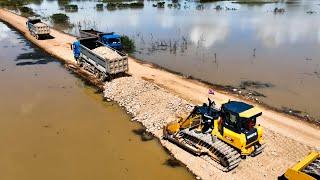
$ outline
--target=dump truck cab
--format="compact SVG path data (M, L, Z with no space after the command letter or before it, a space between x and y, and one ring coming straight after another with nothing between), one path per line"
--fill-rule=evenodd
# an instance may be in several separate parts
M113 32L111 33L109 33L101 34L101 39L102 43L110 47L118 50L122 50L121 38L120 35L117 34Z
M123 47L121 43L121 36L118 34L114 32L110 32L106 33L102 32L92 29L88 29L86 30L80 30L80 36L83 38L88 38L97 37L99 41L105 45L110 47L119 51L122 51L123 49Z
M262 112L257 108L249 104L243 102L235 101L229 101L221 106L221 112L220 119L216 122L218 129L217 127L213 133L214 135L218 136L218 138L222 139L229 144L240 150L242 156L251 155L259 147L260 147L263 142L262 138L263 130L261 126L256 124L258 117L262 115Z

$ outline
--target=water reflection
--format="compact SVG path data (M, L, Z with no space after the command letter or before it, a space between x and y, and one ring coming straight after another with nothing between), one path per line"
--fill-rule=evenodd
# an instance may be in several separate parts
M228 20L224 19L222 20L217 20L210 24L200 24L192 27L190 34L190 39L193 43L199 47L200 46L204 46L202 47L208 48L218 42L224 42L224 41L227 36L229 32L229 24Z
M304 94L306 92L311 93L320 98L320 86L317 79L302 75L302 73L314 74L314 67L320 63L320 52L318 51L320 42L320 10L319 1L315 0L280 1L279 3L260 4L236 4L228 1L209 3L204 3L202 10L197 10L198 2L180 0L181 9L164 7L160 9L151 6L156 2L144 1L144 9L127 9L111 11L107 10L99 11L95 9L95 2L89 1L73 1L80 7L78 13L66 13L70 18L70 22L76 25L81 22L84 28L96 28L101 31L113 31L130 36L135 40L137 51L134 55L140 59L155 63L175 71L217 84L237 86L244 80L249 80L273 83L276 87L265 90L257 90L261 93L266 94L267 98L262 100L276 107L287 106L305 110L320 118L318 110L320 105L315 103L309 104L315 98ZM43 1L42 5L30 5L33 9L38 10L46 17L59 12L65 13L59 6L56 1ZM284 8L285 12L277 15L273 12L275 8ZM78 25L66 31L77 34ZM218 5L222 6L221 10L213 9ZM227 10L227 7L238 9L233 11ZM311 10L318 13L306 14ZM306 57L313 60L305 61ZM289 90L297 93L288 93Z
M290 18L282 17L276 15L274 16L263 16L256 18L251 21L251 25L256 29L258 38L262 41L265 46L273 48L278 47L285 44L293 44L302 43L308 41L320 41L315 38L317 33L320 29L320 21L318 21L312 17L307 17L295 16Z

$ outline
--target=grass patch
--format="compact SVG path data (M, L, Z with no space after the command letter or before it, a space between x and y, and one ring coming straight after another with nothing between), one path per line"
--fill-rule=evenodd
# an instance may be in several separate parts
M69 5L65 5L65 10L68 12L77 12L78 10L78 6L73 4L67 4Z
M22 7L18 7L19 10L21 14L21 16L27 17L31 16L35 16L37 14L35 13L34 13L32 9L28 7L24 6L20 6Z
M134 40L130 39L128 36L124 35L122 36L121 37L121 41L123 48L124 51L128 53L131 53L135 51L135 45Z
M142 8L144 7L144 3L143 2L139 2L125 3L119 3L109 2L107 5L107 9L112 10L114 10L118 8L119 9L134 8Z
M200 3L205 3L216 2L223 1L221 0L200 0Z
M242 4L256 5L260 5L273 3L277 3L277 1L266 1L252 0L245 0L241 1L236 1L231 3Z
M154 7L161 8L165 8L165 2L163 1L159 2L156 2L158 3L151 5ZM173 6L171 5L170 5L171 7Z
M67 25L69 24L69 18L66 14L60 13L56 13L58 14L52 14L54 15L50 16L51 20L54 24Z
M103 9L103 4L96 4L96 9L101 10Z
M61 7L63 7L69 4L70 2L70 0L58 0L58 5Z

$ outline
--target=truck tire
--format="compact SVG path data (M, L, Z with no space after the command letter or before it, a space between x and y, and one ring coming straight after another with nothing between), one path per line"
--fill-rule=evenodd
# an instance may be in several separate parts
M36 34L35 37L38 41L39 39L39 35Z
M98 79L100 79L101 74L99 70L97 69L95 69L95 77Z
M101 81L103 82L107 80L107 75L106 77L105 73L101 73L100 78Z

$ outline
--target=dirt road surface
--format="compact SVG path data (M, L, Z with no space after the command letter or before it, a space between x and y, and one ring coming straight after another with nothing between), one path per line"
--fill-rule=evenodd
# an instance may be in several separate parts
M316 147L320 146L320 132L319 128L290 116L270 110L257 104L254 104L262 109L263 113L262 117L259 119L259 123L265 128L265 138L267 146L264 152L256 158L248 158L240 163L240 166L235 170L228 173L224 173L214 167L216 166L201 158L193 156L169 142L161 140L161 142L166 148L170 150L175 157L182 162L195 174L203 179L213 179L217 178L232 179L274 179L283 173L287 168L306 155L311 150ZM139 62L133 58L129 58L129 74L136 78L144 79L183 99L191 103L198 104L207 101L209 86L194 80L187 79L181 76L156 68L152 65ZM70 44L77 39L72 36L52 29L51 34L55 39L41 40L37 40L31 36L26 26L26 18L25 18L0 8L0 19L13 27L24 35L29 40L50 54L61 60L71 63L75 63L73 57ZM237 100L237 97L232 96L222 92L215 92L214 96L210 95L210 98L214 99L218 105L230 99ZM155 133L157 137L161 138L161 131Z

